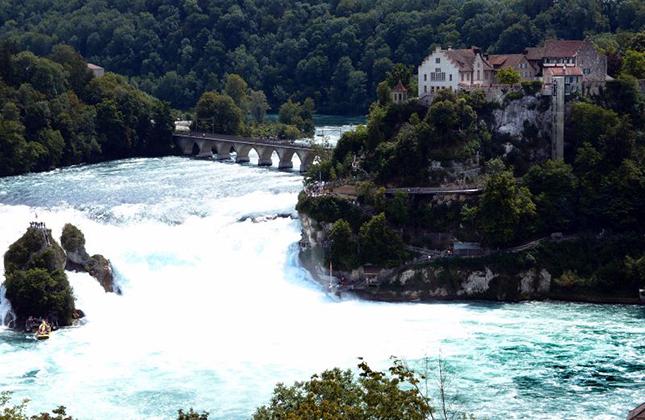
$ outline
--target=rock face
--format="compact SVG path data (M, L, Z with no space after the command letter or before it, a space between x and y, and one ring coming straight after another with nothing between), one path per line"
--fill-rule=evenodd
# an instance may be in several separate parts
M78 228L69 223L64 226L61 238L61 244L66 253L66 269L74 271L89 271L90 257L85 248L85 239L83 233Z
M542 133L549 134L551 130L552 113L550 107L545 110L539 108L543 106L542 101L549 101L549 97L524 96L522 99L511 101L502 109L494 111L494 129L503 134L507 134L516 139L521 138L527 124L538 128Z
M95 278L99 282L106 292L113 292L119 294L121 293L118 287L114 283L113 271L111 267L110 261L100 254L90 257L90 265L89 274Z
M31 316L41 318L48 318L56 325L64 326L71 324L75 308L74 301L71 288L64 270L66 259L64 251L53 238L50 230L46 229L44 225L32 225L23 236L10 246L4 256L6 297L10 302L17 317L16 324L19 328L25 325L25 321Z
M61 238L61 242L66 253L66 269L74 271L87 272L99 282L106 292L111 292L120 293L120 290L114 284L114 277L110 262L102 255L98 254L90 257L85 248L85 241L84 234L75 226L69 223L64 226Z

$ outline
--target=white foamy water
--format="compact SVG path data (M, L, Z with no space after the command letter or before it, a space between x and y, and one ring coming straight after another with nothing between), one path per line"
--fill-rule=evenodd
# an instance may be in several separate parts
M545 303L507 304L483 303L391 304L356 301L333 302L313 283L297 261L300 222L284 218L258 223L237 221L246 216L293 213L302 179L294 173L184 158L135 159L0 180L0 250L4 250L23 234L36 212L58 238L65 222L75 223L86 235L88 253L101 253L112 260L123 295L106 294L88 274L68 273L79 307L88 314L85 326L60 330L44 343L5 329L0 332L0 390L13 390L16 399L31 398L31 411L49 410L62 403L76 419L172 419L180 407L209 411L214 419L247 419L258 405L267 403L275 383L302 380L329 367L353 368L360 356L376 367L386 367L391 354L412 360L440 352L452 367L454 388L460 390L467 410L489 419L530 418L621 418L645 396L644 325L643 308Z

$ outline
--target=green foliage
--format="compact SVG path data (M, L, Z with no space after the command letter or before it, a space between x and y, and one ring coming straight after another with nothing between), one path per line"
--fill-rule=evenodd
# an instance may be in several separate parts
M509 67L510 68L503 68L498 71L495 76L499 83L511 86L518 84L521 80L520 74L514 69Z
M366 146L368 136L368 132L366 126L359 126L354 131L344 132L334 148L332 159L334 163L343 162L347 156L357 156Z
M360 227L359 238L361 249L361 260L366 263L370 263L386 267L394 267L401 263L406 256L401 239L398 236L392 229L388 227L385 214L381 213Z
M7 391L2 391L0 394L0 420L75 420L66 414L66 409L64 406L60 406L56 409L52 410L52 413L41 413L37 415L29 416L25 413L29 402L27 399L23 400L20 404L14 405L9 405L11 398L11 392Z
M523 181L533 195L538 217L538 229L543 232L568 231L574 221L577 202L577 179L573 172L572 167L561 160L549 160L542 164L532 166Z
M409 220L409 197L407 193L402 191L396 191L392 199L388 202L386 212L387 219L393 223L400 226L404 226L408 224Z
M270 109L266 96L263 91L253 91L250 96L249 101L249 108L251 116L257 123L261 123L264 119L268 110Z
M275 388L270 403L258 408L252 420L295 419L391 419L425 420L435 411L428 403L428 398L421 393L420 387L421 379L401 362L397 360L389 370L389 374L372 370L366 363L360 363L358 377L349 370L343 371L339 369L328 370L319 375L313 375L309 381L296 382L291 388L279 383Z
M235 103L239 109L245 111L248 106L248 98L246 93L248 86L242 77L236 74L228 74L226 81L225 90L225 94L231 98Z
M178 413L177 420L208 420L209 414L206 412L201 412L201 413L194 411L192 408L187 411L183 411L182 409L178 410Z
M626 269L625 270L628 280L642 288L645 288L645 254L639 258L633 258L630 256L626 256L624 264Z
M399 63L394 66L387 74L387 79L386 77L387 84L390 88L394 88L400 81L406 89L410 90L413 76L414 72L414 67L411 65L406 65Z
M358 261L357 242L353 235L351 227L349 223L342 219L338 219L333 225L332 230L329 236L330 246L330 259L336 269L347 271L354 269L358 266Z
M347 221L355 233L370 218L359 208L346 199L330 195L325 195L314 197L309 197L303 191L299 196L298 202L295 209L311 217L315 220L327 223L334 223L342 218Z
M125 79L109 73L100 78L93 78L83 58L69 45L57 45L52 49L50 58L39 57L30 52L18 52L9 44L0 42L0 53L8 62L0 70L6 74L0 82L0 176L14 175L32 171L40 171L73 164L134 156L154 156L171 153L173 148L172 135L174 128L169 106L163 105L128 84Z
M67 222L64 226L63 231L61 237L61 244L63 248L67 253L85 251L85 238L83 233L77 227Z
M58 318L61 325L69 325L72 319L72 315L75 309L73 294L65 273L60 269L50 271L40 268L34 268L26 271L18 270L6 273L6 279L4 283L6 290L6 297L11 303L14 310L20 319L24 319L29 316L44 317L54 315Z
M522 90L516 90L518 91L514 91L510 92L504 96L504 102L507 103L513 101L522 99L525 95L524 91Z
M279 110L279 116L278 121L283 124L295 126L306 135L311 136L314 132L313 116L315 108L314 101L308 97L303 103L288 101L281 106Z
M392 100L392 90L389 85L387 81L382 81L384 82L379 83L377 87L377 101L380 106L387 106Z
M529 190L525 187L519 187L510 171L504 171L493 175L489 178L479 202L478 211L486 244L494 246L503 246L524 238L533 231L536 214L536 209Z
M221 134L239 134L243 128L243 112L229 95L221 95L214 92L207 92L201 96L195 108L196 118L196 129L200 131L210 131Z
M521 84L525 94L528 95L533 96L535 95L542 90L543 84L542 82L538 80L533 80L535 81L522 81Z
M25 234L18 240L12 244L4 255L4 265L6 274L18 270L25 270L33 268L40 268L48 270L63 269L65 265L65 253L52 237L50 231L44 232L31 228L29 228ZM52 246L46 245L48 241Z
M314 98L323 113L363 114L375 97L376 87L398 63L409 68L422 62L433 45L464 47L476 45L488 52L519 53L525 46L538 45L546 38L583 39L586 34L641 32L645 14L645 6L637 0L610 2L580 0L555 2L523 1L515 3L502 0L432 3L418 1L406 3L326 0L309 4L294 0L276 2L190 2L185 4L172 1L104 3L100 0L90 0L80 3L6 0L0 16L6 24L0 33L3 38L14 40L24 49L46 56L58 42L71 45L95 63L125 75L147 92L184 110L191 108L202 93L222 87L215 75L238 74L246 80L251 89L265 91L272 108L276 109L289 98L299 102L307 97ZM638 38L624 48L642 52ZM406 84L411 80L396 76Z
M623 65L623 73L638 79L645 79L645 52L640 52L629 50L625 54Z

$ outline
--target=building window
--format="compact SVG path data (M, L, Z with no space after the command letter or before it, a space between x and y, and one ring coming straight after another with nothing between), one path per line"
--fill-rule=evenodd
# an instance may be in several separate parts
M424 85L424 93L427 93L427 87L428 86Z
M424 74L424 81L427 81L427 74Z
M480 70L477 70L477 80L480 80Z
M442 61L441 60L438 56L435 61L437 65L438 64Z
M431 81L436 81L436 75L435 73L431 73L430 75L431 77Z
M464 74L462 73L460 73L460 78L463 83L464 80Z
M453 77L451 73L449 76L449 80L452 81L453 79Z

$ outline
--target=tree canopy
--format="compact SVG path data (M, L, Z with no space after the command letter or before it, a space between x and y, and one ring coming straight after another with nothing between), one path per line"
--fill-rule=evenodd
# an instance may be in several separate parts
M465 48L475 45L490 53L520 53L524 47L539 45L545 38L582 39L587 35L636 32L645 29L645 5L639 0L604 2L593 0L547 1L521 0L514 2L502 0L472 1L348 1L326 0L303 2L299 0L273 1L199 1L179 2L168 0L130 2L113 0L64 1L6 0L0 11L0 21L8 23L0 27L0 38L13 40L23 48L40 55L49 55L57 44L69 44L94 63L128 77L141 89L181 109L190 109L204 92L221 89L230 73L241 76L251 89L265 91L270 106L275 110L289 98L298 103L311 96L323 113L364 114L375 97L376 87L393 68L402 69L416 66L437 46ZM396 84L400 79L409 89L414 87L406 73L396 70L389 82ZM643 53L642 43L636 40L630 48Z

